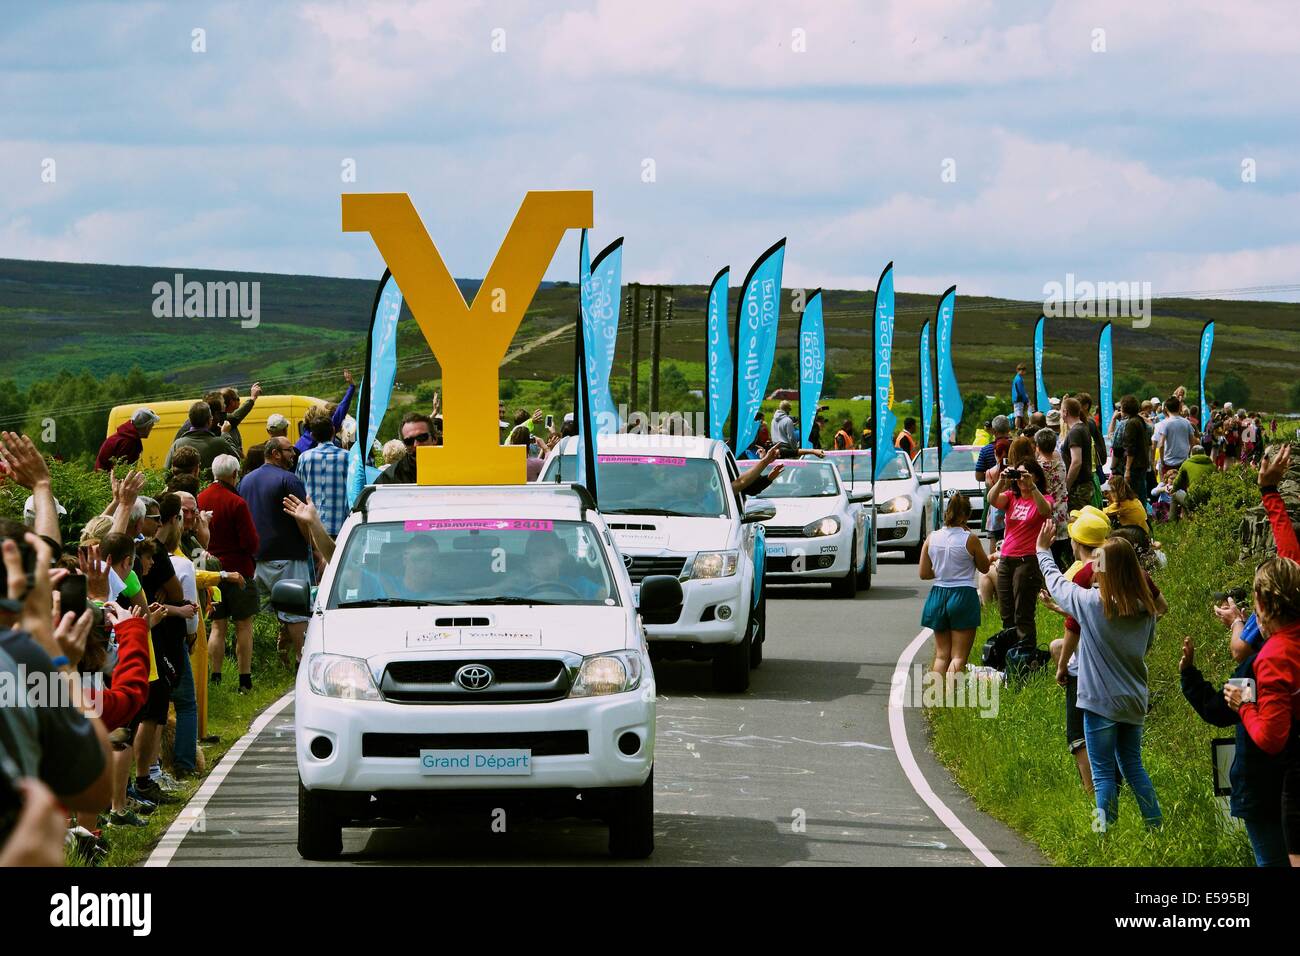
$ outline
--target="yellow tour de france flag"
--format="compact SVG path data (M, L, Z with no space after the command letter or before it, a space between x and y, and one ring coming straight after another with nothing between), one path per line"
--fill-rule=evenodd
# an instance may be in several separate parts
M443 445L417 448L417 483L432 485L516 484L526 482L525 447L500 445L498 409L500 363L567 229L593 227L593 193L589 190L528 191L474 299L468 306L406 193L342 194L342 231L370 233L442 370Z

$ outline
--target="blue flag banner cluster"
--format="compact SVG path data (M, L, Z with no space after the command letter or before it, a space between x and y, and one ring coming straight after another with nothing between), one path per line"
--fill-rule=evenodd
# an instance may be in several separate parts
M1046 317L1041 314L1034 328L1033 347L1034 372L1036 389L1035 402L1035 409L1046 414L1050 407L1050 398L1043 373L1044 355L1044 336Z
M621 306L621 269L623 238L617 239L602 251L593 262L589 257L588 232L584 229L581 234L580 253L580 299L586 368L584 376L588 392L588 401L597 431L601 433L619 432L619 416L608 384L613 363Z
M875 444L873 455L873 481L878 480L894 458L892 451L896 418L889 407L890 387L892 371L892 347L895 318L895 301L893 263L891 262L883 270L877 286L873 324L873 374L872 413L874 418Z
M1210 321L1205 324L1201 333L1199 355L1199 401L1201 412L1201 429L1203 433L1209 427L1211 412L1210 400L1206 390L1206 377L1211 355L1214 337L1214 322Z
M723 267L717 274L710 286L707 305L706 362L708 389L706 409L709 438L716 440L726 440L726 419L730 413L734 388L731 344L728 340L727 319L727 307L729 267Z
M373 482L379 470L368 463L369 454L388 408L397 371L397 326L402 306L402 295L390 271L385 270L377 290L367 342L366 365L361 385L358 407L358 439L348 452L347 495L350 506L358 498L366 485Z
M947 290L940 299L936 316L936 358L937 362L940 428L940 465L949 453L964 412L964 408L953 366L953 327L955 319L955 285Z
M922 424L922 447L930 447L931 428L934 411L934 384L930 348L930 320L926 320L920 332L918 357L919 361L920 387L920 406L919 411Z
M758 420L775 356L785 244L784 238L763 253L751 268L742 286L736 314L734 374L734 393L732 425L733 449L737 457L743 457L753 443L759 428Z
M806 301L800 324L799 349L800 386L799 390L800 448L810 447L810 433L816 417L824 380L825 366L825 339L822 297L822 289L817 289Z
M1105 433L1108 425L1114 410L1113 393L1114 368L1112 338L1112 323L1107 322L1100 331L1098 340L1099 402L1098 408L1101 418L1101 425ZM1106 442L1109 446L1109 436Z

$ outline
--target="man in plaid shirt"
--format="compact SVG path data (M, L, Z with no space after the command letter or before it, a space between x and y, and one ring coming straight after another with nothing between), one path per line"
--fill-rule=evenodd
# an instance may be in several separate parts
M317 445L299 455L295 473L303 483L310 499L316 506L323 526L331 537L336 537L348 513L346 492L348 453L332 441L335 431L332 421L328 418L313 420L309 431Z

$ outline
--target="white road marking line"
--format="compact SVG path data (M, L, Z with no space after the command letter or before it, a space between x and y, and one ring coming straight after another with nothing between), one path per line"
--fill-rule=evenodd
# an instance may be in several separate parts
M914 757L906 734L904 706L908 674L917 651L932 637L933 632L927 628L919 633L900 655L892 678L888 712L891 739L900 764L914 790L933 812L982 864L988 867L1005 867L956 815L932 790L921 771Z
M195 795L175 819L143 866L150 867L167 867L175 853L195 823L203 818L204 810L209 800L246 750L271 721L293 700L294 692L290 691L269 706L255 719L248 732L234 744L204 781Z

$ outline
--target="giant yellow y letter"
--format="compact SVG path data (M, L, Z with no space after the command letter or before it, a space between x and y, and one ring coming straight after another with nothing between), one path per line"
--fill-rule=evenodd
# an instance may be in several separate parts
M444 445L418 448L418 480L420 484L506 484L526 481L525 448L498 444L499 366L563 236L568 228L589 228L594 224L592 191L529 191L470 307L466 303L406 194L342 194L342 230L370 232L443 371Z

